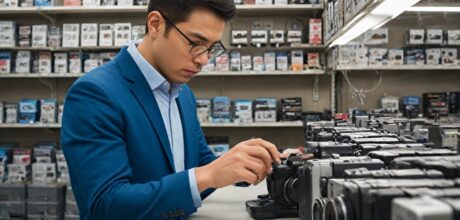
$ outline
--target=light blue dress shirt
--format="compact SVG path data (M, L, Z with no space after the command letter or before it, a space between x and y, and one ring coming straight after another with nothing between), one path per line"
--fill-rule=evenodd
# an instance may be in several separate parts
M182 84L171 84L143 57L137 49L134 41L129 43L128 51L141 71L148 83L158 104L163 120L167 133L172 152L176 172L184 171L184 165L185 161L184 156L184 141L182 124L179 110L175 99L178 97ZM194 202L196 208L200 207L202 202L198 189L194 169L189 169L188 173L189 175L189 181Z

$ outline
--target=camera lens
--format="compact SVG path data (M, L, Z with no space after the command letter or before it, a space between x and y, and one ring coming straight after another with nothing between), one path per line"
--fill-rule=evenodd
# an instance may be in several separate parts
M324 220L351 220L350 216L348 214L347 205L343 198L343 197L340 196L336 198L327 202L324 215Z
M299 200L298 190L298 178L296 177L294 178L290 178L287 180L286 181L284 185L284 197L286 202L290 205L294 205L298 204Z
M318 198L320 199L316 199L314 204L313 207L313 220L323 220L323 217L325 209L328 199L326 198Z

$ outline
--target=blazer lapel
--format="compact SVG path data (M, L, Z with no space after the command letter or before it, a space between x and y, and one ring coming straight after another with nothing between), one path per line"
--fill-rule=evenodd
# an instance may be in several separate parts
M173 158L170 145L165 127L157 102L145 78L140 70L129 53L125 47L120 52L116 59L116 60L120 67L120 71L125 79L132 82L131 87L131 91L136 98L139 103L148 117L151 124L153 126L158 138L159 138L163 149L167 157L172 170L174 171L175 169Z

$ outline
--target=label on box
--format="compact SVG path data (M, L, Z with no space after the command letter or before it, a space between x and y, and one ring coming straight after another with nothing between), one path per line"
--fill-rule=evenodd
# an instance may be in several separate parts
M39 73L51 73L51 52L39 52Z
M40 122L45 123L56 123L57 103L58 102L54 99L44 99L46 100L41 100L41 107L40 118Z
M235 51L234 51L230 53L230 70L233 71L241 71L241 54L239 52Z
M254 71L264 71L264 57L262 56L254 56L253 59Z
M99 29L99 46L113 46L113 33L114 25L112 24L100 24Z
M441 64L441 49L439 48L428 48L430 49L426 49L426 64L430 65L434 65Z
M54 163L34 163L32 166L32 177L33 183L53 183L55 182L57 177L56 172L56 164Z
M242 69L243 71L247 71L252 70L252 59L251 55L244 55L241 57L241 61Z
M32 47L46 47L47 45L47 38L48 26L46 25L33 25L32 28Z
M425 43L425 30L421 29L410 29L409 31L409 35L408 44L413 45L420 45Z
M264 53L265 69L265 71L275 71L276 69L276 53L274 52L266 52L268 53Z
M426 44L431 44L442 45L443 43L443 30L441 29L428 29L427 32L426 40Z
M16 68L15 72L20 73L30 73L31 53L30 51L19 51L17 52L16 61Z
M373 65L377 66L386 65L388 61L387 59L387 55L388 49L384 48L370 48L369 51L369 65Z
M287 71L289 69L288 58L287 53L283 52L278 52L276 57L277 61L277 70L280 71Z
M15 32L16 27L14 22L10 21L0 21L0 47L14 47L16 43L15 40Z
M388 54L389 59L388 64L391 65L403 65L404 63L404 50L400 49L390 49L389 52L389 56Z
M457 49L453 48L443 48L441 51L442 60L442 64L447 65L456 65L458 61L457 59L458 55L458 53Z
M54 72L57 73L67 73L68 71L68 57L67 53L54 53Z
M63 39L62 46L65 47L79 47L80 33L80 24L63 24Z
M6 114L5 119L5 123L17 123L18 115L18 106L15 104L6 104L5 107L5 112Z

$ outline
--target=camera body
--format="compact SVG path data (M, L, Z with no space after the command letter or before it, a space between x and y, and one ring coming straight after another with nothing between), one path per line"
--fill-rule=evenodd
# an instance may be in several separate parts
M446 198L437 198L422 196L424 197L410 198L398 198L393 200L392 207L392 219L402 219L425 220L431 219L436 220L440 219L453 220L460 219L460 199Z
M267 178L267 183L268 195L259 195L256 200L250 200L246 202L246 209L252 218L257 219L268 219L279 218L298 217L298 204L299 196L298 192L299 182L297 172L299 167L305 164L306 160L305 155L297 155L288 157L285 161L284 159L281 164L273 166L273 171Z
M327 190L327 182L329 178L341 178L345 175L345 170L350 169L365 167L371 170L380 169L384 168L384 164L379 160L366 157L339 157L341 158L320 159L308 160L304 166L300 167L298 172L300 185L299 190L301 197L299 205L299 215L302 219L309 220L313 219L312 213L313 207L313 202L318 198L326 196Z
M443 173L446 178L453 178L460 177L460 156L449 156L441 157L407 157L397 158L390 163L390 168L401 169L408 168L431 169L438 170Z

